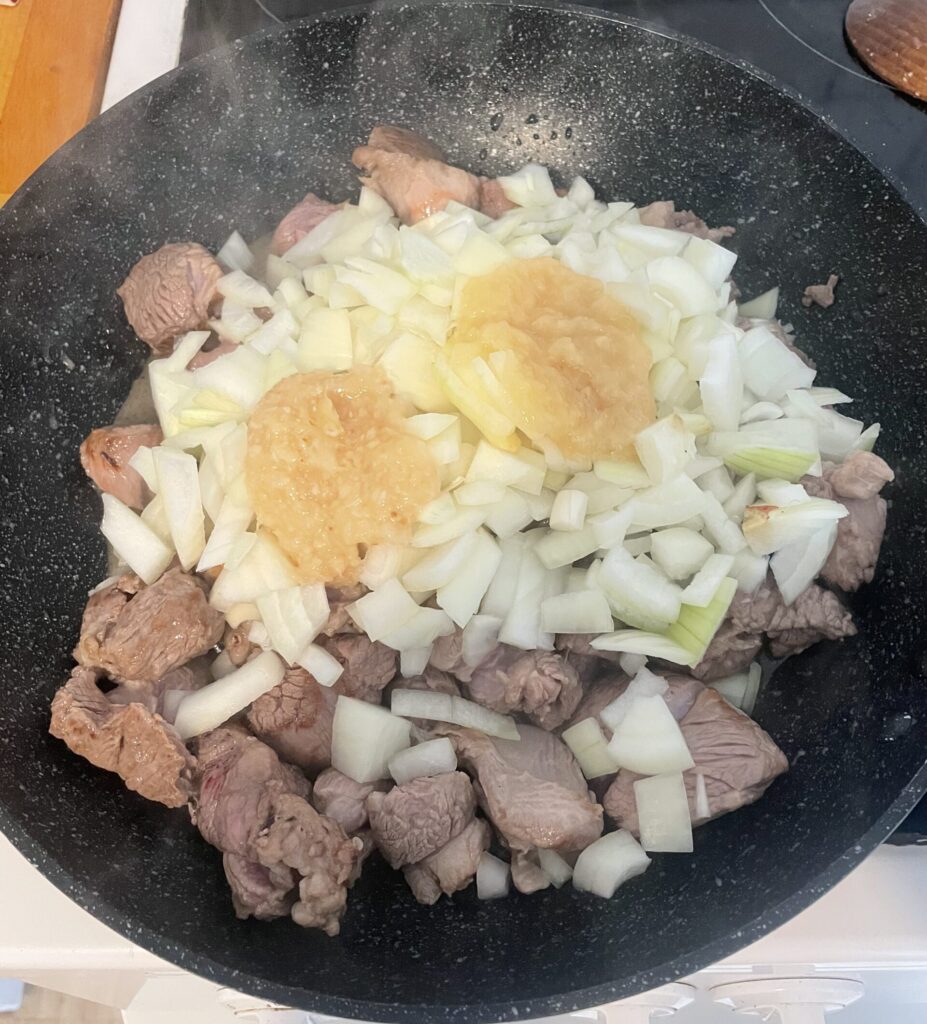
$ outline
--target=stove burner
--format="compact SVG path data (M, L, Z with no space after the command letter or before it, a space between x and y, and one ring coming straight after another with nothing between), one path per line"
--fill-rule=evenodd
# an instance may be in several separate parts
M846 62L854 59L849 53L843 31L844 5L826 5L815 3L809 4L802 0L757 0L758 4L777 25L797 42L823 60L837 68L882 89L891 89L890 85L881 81L860 66L853 66Z

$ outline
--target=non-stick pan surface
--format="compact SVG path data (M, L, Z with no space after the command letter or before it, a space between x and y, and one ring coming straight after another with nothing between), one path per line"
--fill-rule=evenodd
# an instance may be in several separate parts
M54 156L0 213L0 452L3 493L0 655L0 826L56 885L130 939L203 976L292 1005L374 1021L492 1020L536 1016L605 1002L686 974L755 939L818 897L889 833L923 791L927 733L925 682L927 371L923 269L927 262L927 228L871 165L824 123L761 78L696 46L590 12L458 2L350 13L252 38L179 69L100 118ZM146 355L123 319L114 290L137 257L168 240L197 239L216 248L234 226L255 237L309 189L339 200L355 187L349 151L380 120L427 131L462 165L490 175L536 159L565 178L584 173L608 198L674 198L711 222L736 224L737 280L747 294L780 282L785 313L828 382L855 396L854 415L883 425L880 449L899 471L877 580L853 600L861 635L847 643L820 646L782 667L762 695L756 714L795 764L758 805L697 830L696 856L659 856L648 873L606 902L565 889L480 905L471 891L427 909L415 904L400 875L373 865L352 894L342 933L336 940L283 923L240 923L233 916L217 855L199 839L184 816L144 802L46 736L49 700L66 675L85 594L104 574L98 501L77 465L77 445L90 429L110 422ZM800 290L833 270L841 275L838 303L829 311L801 309Z

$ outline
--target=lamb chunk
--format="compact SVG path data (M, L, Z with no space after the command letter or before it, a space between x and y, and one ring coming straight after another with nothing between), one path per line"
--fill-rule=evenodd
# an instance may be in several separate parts
M517 205L507 198L498 179L489 179L483 178L480 183L480 191L479 208L481 212L493 219L497 219L506 213L516 208Z
M238 348L240 343L227 338L223 339L216 338L208 340L204 346L190 359L186 368L192 371L208 365L217 359L234 351Z
M222 269L210 252L196 242L170 243L139 259L117 292L123 302L127 319L140 339L152 348L156 355L169 355L177 335L200 327L207 319L210 307L217 294L217 282L223 275Z
M734 621L728 618L721 625L699 663L691 670L693 676L702 681L715 681L746 669L760 652L763 642L763 633L742 632Z
M341 634L321 639L317 642L343 666L344 671L337 681L338 693L376 704L380 703L382 691L395 676L398 670L398 653L384 644L372 641L364 634L353 635Z
M451 895L467 887L475 876L482 853L488 849L491 841L491 828L486 820L474 818L459 834L440 849L417 863L406 865L401 869L418 902L428 905L434 904L442 894Z
M367 144L354 150L351 161L367 175L360 180L384 198L405 224L413 224L443 209L452 200L475 209L480 207L480 180L468 172L444 163L444 154L430 142L408 130L391 126L377 126L371 133Z
M271 240L270 252L276 255L282 255L316 227L339 207L322 199L310 192L286 214L276 227Z
M204 658L199 658L187 664L172 670L155 683L139 682L132 681L123 683L107 693L107 700L112 704L140 703L153 713L157 713L172 723L174 719L164 711L165 695L173 691L193 692L212 681L208 660Z
M273 822L254 841L257 862L272 870L288 867L299 873L298 898L291 910L292 919L301 926L319 928L332 937L340 932L340 920L346 908L347 891L361 848L360 842L347 837L340 825L317 812L307 801L294 794L283 794L275 799Z
M248 724L256 736L286 761L296 765L311 773L318 773L331 764L332 725L338 693L333 687L323 687L306 671L298 667L288 669L280 683L254 701L247 714Z
M597 718L604 708L611 703L627 689L629 679L622 671L616 670L595 680L585 688L582 698L569 721L564 724L563 728L574 725L590 717ZM603 724L602 728L608 732L607 728Z
M281 866L271 869L261 864L233 854L223 854L223 868L231 890L236 916L242 919L253 917L259 920L269 920L289 915L295 899L293 890L297 887L298 878L291 868Z
M453 633L437 638L433 645L429 661L429 665L443 673L448 673L461 682L468 682L472 676L473 670L463 659L463 630L458 626Z
M564 659L576 669L582 683L591 682L611 667L616 671L620 658L619 652L603 651L591 647L591 636L579 634L558 634L555 638L555 649L563 655Z
M501 643L477 668L466 686L468 694L472 700L495 711L507 714L519 711L544 729L555 729L570 718L582 697L582 688L577 671L559 653L543 651L523 651Z
M161 428L152 424L131 426L110 426L92 431L80 446L80 460L85 473L102 492L112 495L131 508L138 510L143 508L150 498L150 492L144 480L129 463L139 447L154 447L160 444L163 438Z
M249 638L250 625L247 621L234 628L226 627L222 643L231 663L236 667L240 667L246 663L253 654L259 651L258 645L254 644Z
M759 799L773 780L788 769L788 760L769 736L752 720L731 705L713 689L700 687L700 694L679 723L696 766L683 773L693 823L697 824L735 810ZM621 769L604 797L605 810L617 825L637 834L639 830L633 783L641 776ZM697 774L704 776L710 813L709 818L698 818L696 808Z
M802 305L807 308L814 304L826 309L833 305L835 298L834 290L840 279L838 275L830 274L825 284L813 284L806 287L801 300Z
M549 878L539 865L537 861L536 851L513 851L510 865L513 885L518 892L529 895L549 887L551 883Z
M428 665L422 675L397 679L394 684L395 689L409 689L445 693L452 696L461 696L460 688L454 678L447 673Z
M436 852L461 833L474 816L476 801L470 779L463 772L455 771L434 776L417 778L386 793L373 792L366 800L373 840L390 865L395 868L416 863Z
M894 478L893 472L883 460L871 453L855 452L841 466L825 463L822 477L805 476L801 481L810 495L838 500L847 508L849 514L838 522L836 541L821 574L824 580L850 593L872 580L883 540L887 517L887 504L879 495L882 486Z
M348 613L347 606L360 598L367 592L366 588L360 585L350 587L327 587L326 591L328 599L330 612L328 621L322 631L322 635L330 637L343 634L349 634L356 635L362 632Z
M538 847L580 851L600 836L602 831L602 808L590 798L586 781L568 748L556 735L531 726L518 725L520 741L503 740L467 729L444 727L442 732L452 739L462 765L475 774L480 803L509 848L515 851L527 851Z
M767 632L771 653L776 657L784 657L799 653L823 639L836 640L855 635L857 631L850 613L835 594L812 583L789 607L781 604Z
M100 673L92 669L77 666L53 700L50 734L65 742L72 751L98 767L118 774L129 789L148 799L172 807L184 806L191 792L191 776L194 760L173 728L159 716L140 703L113 705L98 687Z
M676 211L674 202L671 200L654 202L638 210L641 224L686 232L699 238L718 243L735 234L736 228L729 226L711 228L699 217L691 211Z
M123 681L157 681L174 669L209 651L223 635L224 617L208 604L206 584L197 577L173 568L149 587L141 587L135 576L125 578L92 595L85 610L79 642L74 652L75 659L82 665L102 670L115 679Z
M334 768L327 768L316 779L313 786L312 802L318 811L335 821L349 834L357 833L366 827L369 821L366 806L366 799L373 791L386 792L391 784L386 780L364 784L358 783Z

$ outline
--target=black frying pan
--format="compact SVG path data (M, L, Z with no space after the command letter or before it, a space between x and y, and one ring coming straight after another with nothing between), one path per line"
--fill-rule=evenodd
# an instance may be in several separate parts
M802 106L757 75L695 45L588 11L459 3L352 12L255 37L179 69L96 121L42 167L0 214L0 448L4 537L0 647L0 826L54 883L105 922L140 944L200 975L295 1006L375 1021L493 1020L556 1013L613 1000L687 974L748 943L808 905L874 848L911 808L927 783L927 699L925 695L925 490L927 379L923 269L927 264L927 229L888 182L851 146ZM650 871L607 902L566 890L480 905L471 891L428 909L415 904L400 875L372 865L351 897L341 936L333 940L290 924L235 921L216 853L198 838L183 815L144 802L46 736L50 695L65 678L85 592L105 573L97 499L77 466L77 444L92 427L109 423L145 358L121 314L114 290L137 257L168 240L195 238L215 248L234 226L256 237L309 188L339 200L355 188L349 152L378 120L423 128L472 171L491 174L537 159L566 177L582 172L609 198L674 198L714 223L737 223L738 281L747 293L781 282L784 311L829 382L856 396L855 415L884 424L880 450L899 471L878 578L852 602L862 631L854 641L818 647L781 667L763 693L756 714L795 763L759 804L697 830L696 856L659 856ZM828 312L800 308L801 288L832 270L842 275L838 303Z

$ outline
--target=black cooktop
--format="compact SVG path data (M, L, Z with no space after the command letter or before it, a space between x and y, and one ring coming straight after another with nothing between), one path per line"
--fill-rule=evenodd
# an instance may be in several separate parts
M874 77L856 58L844 35L843 20L849 0L597 0L587 4L632 17L656 28L693 37L766 72L798 94L850 139L906 193L910 202L927 220L927 105L905 96ZM183 61L250 33L326 10L352 6L357 0L189 0L181 54ZM927 843L927 797L898 829L891 843Z

